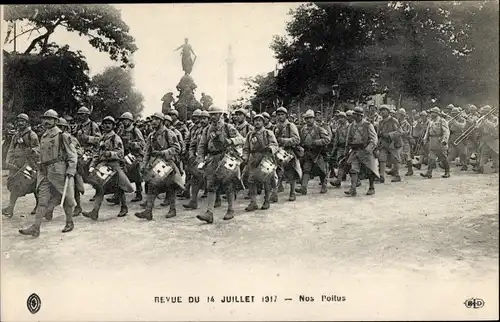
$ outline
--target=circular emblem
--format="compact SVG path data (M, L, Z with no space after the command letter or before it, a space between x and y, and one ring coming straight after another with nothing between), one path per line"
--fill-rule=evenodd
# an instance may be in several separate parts
M27 305L28 309L32 314L36 314L40 309L41 305L41 300L39 296L35 293L34 293L30 295L27 300Z

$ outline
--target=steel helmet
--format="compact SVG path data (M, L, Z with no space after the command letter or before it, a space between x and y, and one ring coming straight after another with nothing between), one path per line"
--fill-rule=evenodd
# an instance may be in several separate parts
M168 114L166 115L174 115L178 117L179 116L179 112L177 110L173 109L172 109L166 113Z
M90 110L86 107L82 107L78 109L77 114L84 114L89 115L91 114Z
M314 118L315 116L315 114L313 110L310 109L306 111L303 116L304 119L309 118Z
M66 126L67 128L68 124L67 120L61 117L61 118L58 119L57 125L60 126Z
M165 115L164 117L164 121L166 121L173 122L172 117L169 115Z
M210 114L215 114L220 113L221 115L224 111L220 108L214 105L213 105L209 107L208 112Z
M197 109L193 112L192 117L200 117L202 113L203 112L199 109Z
M209 112L204 110L202 112L201 110L200 117L209 117Z
M110 122L114 124L116 124L116 120L111 116L107 116L103 119L102 123Z
M132 121L133 121L133 117L132 113L128 112L123 113L120 117L120 119L126 119Z
M16 118L17 119L21 119L27 121L25 122L29 122L29 118L27 114L23 113L19 114Z
M286 108L284 107L279 107L276 111L276 113L283 113L288 114L288 112Z
M58 113L52 109L47 110L43 115L43 118L51 118L58 119L59 117L58 118Z
M258 114L254 116L253 119L256 120L258 118L262 118L260 119L264 120L264 116L262 114Z
M261 115L265 118L270 119L270 117L269 113L265 112L264 111Z
M158 112L154 113L151 117L152 118L156 118L161 120L165 120L165 115L163 113ZM146 119L147 121L147 118Z

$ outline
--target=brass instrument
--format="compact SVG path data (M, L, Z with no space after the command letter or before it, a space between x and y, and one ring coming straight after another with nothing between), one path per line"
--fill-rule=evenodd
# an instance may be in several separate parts
M493 108L489 112L482 116L473 124L462 133L453 143L456 147L459 144L470 135L473 131L477 129L480 124L490 115L494 113L499 108L497 107Z

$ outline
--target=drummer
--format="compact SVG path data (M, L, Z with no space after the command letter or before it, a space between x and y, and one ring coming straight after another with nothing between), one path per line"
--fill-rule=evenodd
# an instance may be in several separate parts
M92 173L97 166L105 165L117 172L118 180L119 197L121 208L118 217L123 217L127 215L128 210L125 193L130 193L134 191L134 189L123 169L124 149L122 139L113 130L117 123L114 118L110 116L106 116L102 122L103 136L100 138L98 151L94 154L89 170L90 174L89 179L94 176ZM99 215L99 211L103 201L105 192L105 186L103 186L101 182L92 182L93 187L96 189L95 203L93 209L89 212L83 212L82 215L93 220L97 220Z
M228 207L224 220L231 220L234 216L233 204L234 198L234 179L239 179L236 172L235 178L230 178L226 180L217 175L216 170L220 165L226 153L240 146L244 143L244 139L238 132L233 125L225 123L222 116L224 111L216 106L212 105L208 110L210 117L210 123L203 132L201 136L197 151L197 164L201 163L205 165L203 169L206 177L208 194L207 199L208 203L206 212L202 215L198 215L197 218L210 224L213 223L213 212L215 204L216 195L216 191L223 187L226 188Z
M257 188L258 183L263 184L265 193L263 205L260 209L265 210L270 208L270 198L271 180L274 180L274 169L268 176L263 166L267 160L274 165L274 155L279 147L275 136L273 132L264 128L264 117L261 113L254 117L254 130L250 132L246 138L243 150L243 159L246 164L245 170L248 174L249 194L251 199L250 204L244 209L248 212L253 211L258 209L256 200Z

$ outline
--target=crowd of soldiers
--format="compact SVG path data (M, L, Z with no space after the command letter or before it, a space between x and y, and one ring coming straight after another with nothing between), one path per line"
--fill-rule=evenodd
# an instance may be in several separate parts
M119 206L118 218L128 215L127 193L136 193L130 202L140 202L144 210L134 214L138 218L152 220L155 201L162 194L166 194L160 206L168 206L167 218L176 217L177 200L188 200L182 207L197 210L199 198L207 198L207 207L196 218L207 223L213 223L215 209L227 200L227 211L222 219L229 220L234 217L234 201L239 191L248 190L244 197L250 201L245 211L265 210L278 201L279 193L284 192L285 183L289 184L288 200L293 203L299 195L307 195L309 180L319 176L320 194L328 193L328 184L339 189L349 174L350 184L344 195L354 198L362 180L368 179L367 195L375 195L375 183L384 183L388 175L393 183L401 182L400 165L406 166L405 176L413 176L413 169L428 168L419 175L430 180L437 165L444 169L443 178L450 178L451 163L458 157L456 165L466 172L471 164L475 173L483 173L486 161L493 160L493 172L498 172L498 119L493 108L487 106L477 109L473 104L463 110L450 104L442 111L437 107L418 113L395 108L390 105L359 107L346 111L335 111L329 122L312 110L307 110L298 121L283 106L270 115L266 112L260 114L244 109L237 109L229 115L213 104L208 110L196 110L186 124L180 121L177 110L170 110L167 114L155 113L144 121L136 121L131 113L126 112L117 120L108 115L99 124L90 119L91 111L84 106L79 109L75 118L62 118L53 110L46 111L42 117L43 134L38 135L31 129L29 117L24 113L17 116L4 164L10 171L7 186L10 192L9 205L3 209L3 216L12 217L17 198L33 193L36 200L34 225L18 231L24 235L39 236L43 218L51 221L55 206L61 204L67 217L63 232L73 231L73 218L80 215L97 221L105 195L112 195L106 201ZM80 197L85 191L84 182L95 188L92 210L84 212ZM256 200L263 192L263 201L260 208Z

